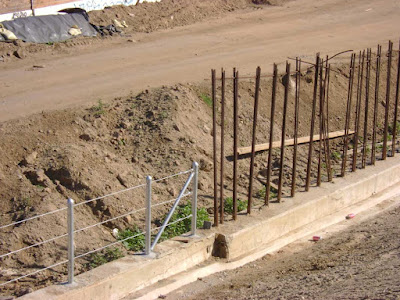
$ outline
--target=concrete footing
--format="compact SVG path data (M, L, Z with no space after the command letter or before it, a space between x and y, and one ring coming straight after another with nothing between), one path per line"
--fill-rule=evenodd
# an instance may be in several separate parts
M137 256L126 257L99 267L76 277L76 282L72 285L51 286L22 297L22 299L86 299L120 299L162 280L168 281L172 276L209 261L212 256L224 257L226 264L241 260L245 257L261 251L291 232L295 232L313 223L323 227L325 218L327 223L337 219L328 217L347 208L361 206L363 201L378 193L394 186L400 182L400 157L378 162L375 166L346 175L346 178L338 178L332 183L325 183L319 188L313 188L309 193L301 192L293 198L284 198L282 203L278 204L272 203L270 207L254 211L251 216L240 215L237 222L227 222L222 226L208 230L199 230L199 236L187 239L188 243L182 243L182 239L170 240L160 244L155 248L156 258Z

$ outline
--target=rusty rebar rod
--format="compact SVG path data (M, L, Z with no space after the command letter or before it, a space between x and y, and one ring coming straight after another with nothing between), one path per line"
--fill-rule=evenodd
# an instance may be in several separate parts
M392 55L392 51L393 45L392 41L389 41L388 54L388 58L387 77L386 96L385 109L384 138L383 142L382 159L386 161L387 155L387 149L388 133L389 119L390 101L390 97L391 77L391 73Z
M224 222L224 175L225 145L224 141L225 129L225 76L225 72L223 69L221 72L221 143L220 174L220 223L223 224Z
M255 155L256 137L257 120L258 114L259 93L260 89L260 82L261 68L257 66L256 75L255 91L254 104L253 122L252 139L252 150L251 154L250 171L250 178L248 196L248 202L247 213L251 215L252 202L253 188L254 166Z
M371 164L375 165L376 159L376 134L378 115L379 90L380 77L381 57L381 53L382 49L381 45L378 45L377 50L376 64L375 93L374 109L373 126L372 125L373 132L372 141L371 160Z
M356 54L353 53L351 56L350 69L349 82L348 87L347 106L346 110L345 129L345 134L343 140L343 145L344 143L343 150L342 164L341 171L341 176L344 177L346 173L347 155L349 139L350 122L351 118L352 97L353 91L353 86L355 70L355 66Z
M282 128L281 143L280 164L279 174L278 191L278 196L277 194L278 201L280 204L282 197L283 177L284 169L285 149L286 127L286 120L288 101L289 90L290 78L290 69L291 65L287 62L286 63L286 78L285 87L284 98L283 115Z
M364 70L365 54L365 50L363 50L362 54L362 58L360 52L361 64L361 69L359 69L359 77L357 91L357 99L356 112L355 125L354 144L354 148L352 166L352 172L355 172L357 167L357 159L359 136L359 131L361 116L361 105L363 86L363 76ZM360 59L359 62L360 64Z
M396 86L395 107L394 116L393 129L392 148L392 156L395 156L396 150L397 131L398 121L398 112L399 98L399 94L400 74L400 50L398 53L398 65ZM399 51L400 49L400 41L399 43Z
M271 105L270 126L269 147L268 155L267 170L267 175L265 199L265 205L269 206L270 195L271 181L271 177L272 155L272 148L273 142L274 124L275 113L276 99L276 93L277 83L278 71L277 66L275 63L273 66L273 84L272 88Z
M371 49L367 49L367 57L366 78L365 104L364 123L364 130L363 139L362 160L362 168L366 168L367 145L368 135L368 125L369 103L369 94L370 82L371 60L372 53Z
M295 109L294 132L294 144L293 159L292 176L291 197L295 196L296 185L297 165L298 140L299 118L299 113L300 91L300 81L301 71L300 73L301 67L301 59L297 58L296 59L296 70L295 93Z
M217 161L217 134L216 113L216 105L217 107L216 100L216 73L215 69L212 69L211 73L212 77L212 96L213 118L213 153L214 175L214 226L218 226L218 197L217 174L218 170Z
M330 182L333 180L332 171L331 155L329 131L329 122L330 118L329 111L329 100L330 80L330 63L328 67L328 61L327 64L327 78L325 86L326 92L325 98L327 99L325 100L326 106L326 114L324 117L326 123L324 123L325 141L326 150L327 166L328 182Z
M234 90L234 102L234 138L234 155L233 186L233 219L236 220L237 218L237 186L238 164L238 156L237 152L238 146L238 82L239 72L234 69L234 86L233 84Z
M316 58L315 71L314 84L313 99L312 110L311 123L310 136L310 140L308 154L307 170L305 190L308 191L310 186L311 169L312 165L313 140L314 130L315 124L316 106L317 100L318 82L318 78L320 62L320 57L318 52Z
M319 144L318 159L317 180L317 186L320 186L321 184L322 170L321 172L322 166L322 155L323 133L323 109L324 89L323 84L324 86L323 75L323 70L322 66L324 66L324 62L325 61L321 60L321 66L319 74L319 123L318 121L319 129L319 141L318 146Z

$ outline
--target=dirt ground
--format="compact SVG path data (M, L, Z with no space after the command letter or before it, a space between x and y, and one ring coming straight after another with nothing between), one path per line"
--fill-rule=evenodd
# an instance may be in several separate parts
M163 299L292 299L400 299L400 279L398 275L398 270L400 266L400 241L397 237L400 233L399 219L400 215L400 206L365 221L359 222L355 219L346 222L355 223L345 230L329 236L316 243L309 241L300 241L285 247L277 252L266 256L259 260L238 269L215 274L209 277L201 278L194 283L186 286L168 295Z
M212 217L212 110L204 99L210 98L210 82L200 80L208 76L210 68L222 65L241 66L240 75L254 74L255 65L264 62L263 73L269 73L268 63L285 60L285 55L305 53L303 58L312 60L316 48L332 54L349 47L373 46L377 42L393 36L393 27L399 19L394 17L397 7L393 0L378 6L372 1L353 1L346 10L342 0L322 0L318 5L309 0L298 0L279 7L255 6L239 0L222 6L221 10L215 8L202 19L208 22L142 34L143 42L127 43L127 37L113 37L100 42L102 48L71 45L68 51L43 52L39 50L23 59L0 63L0 200L1 225L64 207L69 196L75 199L77 203L142 183L148 174L158 178L189 169L193 160L200 162L200 205L207 208ZM0 231L0 249L2 253L28 246L65 233L66 227L66 213L60 213ZM49 244L1 260L0 281L4 282L66 258L65 239ZM77 229L144 206L144 190L134 191L77 207ZM333 60L330 100L330 131L343 130L348 80L348 54ZM77 255L115 241L111 230L143 225L143 215L132 216L77 234ZM242 79L239 88L239 146L249 146L251 142L254 88L254 79ZM294 27L302 25L302 36L315 29L297 13L317 15L319 10L329 15L319 22L327 22L319 33L299 44L299 52L288 51L290 35L278 38L281 47L265 47L270 40ZM0 288L1 295L20 295L65 279L65 268L57 268ZM309 136L313 81L313 73L304 66L301 78L300 136ZM336 45L341 40L349 37L340 26L335 33L338 37L321 44L320 35L326 34L336 15L344 22L353 23L355 32L365 26L364 22L379 23L367 36L363 35ZM257 142L267 142L270 126L269 115L270 107L271 79L266 77L262 82ZM176 196L185 178L180 177L154 186L154 202L162 202ZM239 161L239 198L246 199L249 177L249 158L245 157ZM263 188L267 154L263 152L256 156L255 196ZM171 11L182 13L183 25L201 20L188 17L192 11L187 1L164 1L171 4ZM279 77L274 139L280 139L284 87ZM298 189L304 184L307 146L299 148ZM144 18L157 18L162 11L169 17L168 7L147 4L136 8L150 11ZM290 147L286 150L284 192L289 190L292 151ZM226 157L232 154L232 120L229 116L226 121ZM294 96L292 89L289 98L287 137L292 137ZM226 160L226 196L230 196L232 188L232 161ZM122 14L121 7L92 14L105 22L115 14ZM273 182L277 184L280 159L274 150ZM379 104L378 143L382 133L383 104ZM386 58L383 59L380 90L385 91ZM369 19L362 21L357 17L369 7L373 8ZM87 258L77 261L77 272L86 271ZM332 142L333 153L341 150L341 139ZM293 19L293 23L282 26L282 17L287 14ZM232 81L227 81L227 99L232 99ZM267 24L272 28L268 35L259 36ZM232 116L232 102L227 102L227 115ZM166 212L166 206L153 213L156 217ZM392 74L396 74L397 58L393 58ZM338 175L340 159L335 157L335 171ZM314 185L316 174L316 154L312 174ZM372 127L372 110L368 128ZM219 84L217 100L221 100ZM158 25L143 31L156 30ZM227 13L232 9L242 9L235 12ZM385 99L382 91L379 102ZM258 205L264 201L258 196ZM392 87L396 80L392 75ZM182 11L176 7L180 2Z
M373 47L379 42L386 44L388 39L398 40L398 35L395 30L400 24L398 16L399 9L397 1L389 0L382 3L369 0L346 1L342 0L324 0L316 2L312 0L298 0L278 6L265 6L251 7L229 13L221 17L211 17L195 24L147 33L134 33L131 37L111 38L92 47L84 45L90 40L76 40L76 44L56 52L39 52L22 60L14 60L10 63L0 63L0 120L6 120L47 110L59 109L96 102L100 99L109 100L132 92L137 93L151 86L172 85L181 83L196 82L209 78L210 69L224 67L228 69L237 66L242 74L253 74L256 67L260 64L265 71L272 70L271 63L282 62L288 57L300 56L304 59L313 59L315 52L319 51L323 54L334 54L343 50ZM53 48L62 47L62 43L48 47ZM34 64L45 68L33 68Z

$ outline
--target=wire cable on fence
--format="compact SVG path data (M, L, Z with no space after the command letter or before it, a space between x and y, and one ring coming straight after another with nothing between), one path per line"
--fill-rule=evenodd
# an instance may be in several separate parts
M39 218L45 216L49 215L54 214L61 211L67 210L67 207L65 207L49 212L39 215L35 216L19 221L12 223L6 225L0 226L0 229L6 228L12 226L20 224L24 222Z
M40 272L44 271L48 269L51 269L58 266L63 264L68 263L68 260L66 260L52 265L50 266L36 271L22 276L11 280L0 284L0 286L4 286L5 285L19 280L36 274Z
M147 210L145 209L147 208L143 208L141 209L135 210L119 216L103 221L86 227L79 229L75 230L74 233L78 233L97 226L100 225L116 220L130 215L139 212Z
M190 169L190 170L185 171L172 175L161 178L153 181L153 183L156 183L164 180L171 179L171 178L186 174L187 174L194 171L192 170L194 169Z
M0 259L1 258L12 255L13 254L18 253L25 250L42 245L68 236L68 234L64 234L47 240L42 242L40 242L36 244L25 247L2 255L0 255Z
M162 205L171 203L176 201L175 197L174 199L170 200L155 204L150 207L154 208L152 207L157 207ZM183 195L182 195L181 199L182 198L186 197L192 194L192 192L189 192Z
M86 204L103 199L109 197L117 195L123 193L140 188L146 186L146 184L142 184L137 186L132 187L122 190L115 192L102 196L95 198L82 202L75 204L74 207L80 206L81 205Z
M77 256L76 255L75 259L81 258L88 255L105 249L111 246L122 243L123 242L141 235L142 235L146 234L142 232L142 233L137 234L133 236L131 236L122 240L119 240L115 242L111 243L107 245L91 251L85 253Z
M188 219L192 217L192 214L191 214L187 216L179 219L173 222L172 222L165 226L165 228L169 226L180 222L186 219ZM152 232L154 231L162 228L162 226L158 227L157 227L151 230Z

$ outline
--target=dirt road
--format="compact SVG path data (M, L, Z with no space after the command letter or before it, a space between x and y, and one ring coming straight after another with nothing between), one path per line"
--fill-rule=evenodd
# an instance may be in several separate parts
M369 0L300 0L286 3L283 7L267 7L257 10L249 10L233 13L221 19L211 19L206 22L139 36L139 43L127 43L86 51L77 51L77 55L52 58L44 55L1 66L0 75L0 121L16 118L45 110L57 109L95 101L101 99L105 100L142 90L149 86L158 86L182 82L198 81L208 77L210 68L231 67L235 66L240 68L242 74L253 71L257 65L262 65L266 71L273 62L284 61L287 56L299 56L308 58L318 51L324 54L329 54L348 49L359 49L392 39L396 40L398 36L400 5L396 0L377 1ZM32 64L44 64L45 68L31 71Z

